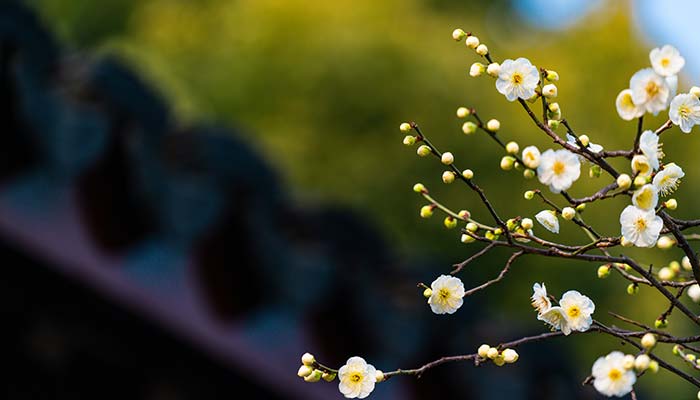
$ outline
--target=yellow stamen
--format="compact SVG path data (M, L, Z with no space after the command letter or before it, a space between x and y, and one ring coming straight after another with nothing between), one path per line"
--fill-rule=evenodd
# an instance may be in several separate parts
M565 165L564 163L560 161L556 161L553 165L553 170L556 175L558 175L562 174L565 170Z
M567 310L567 314L572 318L575 318L579 316L580 314L580 308L577 306L572 306Z
M619 370L615 368L613 368L608 372L608 376L610 380L615 381L619 380L622 376L622 372Z

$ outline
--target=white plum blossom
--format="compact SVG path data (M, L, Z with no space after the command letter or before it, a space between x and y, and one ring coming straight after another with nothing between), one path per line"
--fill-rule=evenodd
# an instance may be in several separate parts
M647 159L651 167L655 170L659 170L659 160L665 156L661 149L661 145L659 143L659 136L654 132L650 130L646 130L641 134L639 142L639 147L643 154Z
M654 210L658 204L658 190L655 185L650 184L646 184L641 187L634 192L632 199L633 204L640 209L645 210Z
M666 45L661 48L655 48L651 50L649 55L652 67L657 74L667 77L673 76L678 74L685 64L685 59L681 56L679 51L674 47L670 45Z
M573 331L568 323L564 310L559 306L553 306L543 313L537 315L538 320L544 321L546 323L554 330L560 330L567 336Z
M551 306L551 302L547 294L546 288L544 283L540 284L536 282L533 286L533 294L531 297L531 304L538 312L539 315L547 311Z
M535 169L540 165L541 154L539 150L536 146L529 146L523 149L522 156L522 160L526 167L531 169Z
M568 326L571 330L576 331L583 332L588 330L592 323L592 319L591 315L595 310L595 305L591 299L575 290L570 290L563 294L563 295L559 302L559 305L562 309Z
M537 69L527 58L519 58L515 60L507 59L502 62L499 71L496 87L499 93L503 94L510 101L514 101L519 98L525 100L534 96L539 80L539 74Z
M580 170L581 164L578 156L569 150L563 149L557 150L547 149L541 156L539 165L537 169L538 178L541 183L549 186L550 190L555 193L559 193L570 188L573 183L580 177Z
M660 171L655 175L652 184L658 189L659 193L663 196L673 193L681 182L681 178L685 175L682 169L674 163L669 163Z
M631 163L631 168L634 173L640 176L645 177L650 175L653 171L651 164L646 156L640 154L633 156Z
M700 303L700 285L696 284L694 284L689 287L688 286L687 295L696 303Z
M598 153L602 151L603 151L603 146L598 144L590 143L589 143L587 148L592 152L594 153ZM577 143L577 138L569 133L568 133L566 134L567 138L567 143L573 146L578 149L580 147Z
M700 124L700 100L695 95L689 94L680 94L675 96L671 102L669 112L669 118L676 126L677 124L683 133L690 133L694 125Z
M643 210L637 207L631 205L626 207L620 215L621 233L624 239L638 247L654 247L663 226L663 222L661 218L655 214L655 210Z
M452 276L442 275L431 283L431 295L428 300L428 303L435 314L452 314L462 306L465 292L464 285L460 279Z
M640 117L645 113L645 109L636 105L633 100L632 93L631 89L623 89L618 95L615 102L617 111L619 115L622 119L628 121Z
M645 111L656 115L667 107L670 96L670 89L665 79L650 68L646 68L635 73L630 80L630 88L632 92L632 97L633 101L636 106L644 108Z
M553 233L559 233L559 221L557 217L555 212L550 210L543 210L535 215L536 220L544 227L548 230Z
M594 378L593 385L598 392L609 397L622 397L630 393L632 390L637 378L633 370L626 368L626 357L622 352L614 351L603 357L598 358L593 365L591 374Z
M352 357L338 370L339 386L339 391L347 398L357 398L362 399L367 397L374 389L376 382L376 371L375 367L367 363L362 357Z

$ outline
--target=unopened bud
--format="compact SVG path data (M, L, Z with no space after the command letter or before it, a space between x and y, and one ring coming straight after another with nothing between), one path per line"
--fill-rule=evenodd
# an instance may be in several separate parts
M500 72L500 64L499 64L495 62L490 64L489 64L487 68L487 74L488 74L493 77L498 77L498 76Z
M479 46L480 42L477 36L468 36L466 39L465 44L466 42L467 47L474 49L475 49Z
M571 220L575 217L576 213L576 212L573 208L569 207L564 207L562 210L562 218L564 218L566 220Z
M556 85L552 84L546 84L542 89L542 95L548 98L553 98L557 96L558 92Z
M500 122L496 119L491 119L487 122L486 126L489 131L494 132L498 131L500 128Z
M472 134L477 131L478 125L473 122L469 121L467 121L462 125L462 129L463 133L467 135Z
M405 122L400 124L400 131L405 133L411 131L412 127L411 124Z
M469 109L465 107L459 107L456 112L457 117L460 118L466 118L470 113Z
M695 96L700 98L700 87L696 86L694 86L690 88L689 93Z
M420 216L423 218L428 218L432 216L433 214L433 208L435 208L431 205L424 205L420 210Z
M534 225L533 220L529 218L523 218L520 224L520 225L523 229L528 230L532 229Z
M479 55L484 56L489 53L488 48L485 44L480 44L476 49L476 53Z
M471 236L466 234L462 234L460 240L461 242L466 244L474 242L477 239L475 239Z
M536 175L535 171L531 169L525 169L523 172L523 177L526 179L531 179L535 177Z
M627 293L630 295L634 295L638 293L639 289L638 285L634 283L630 283L627 287Z
M310 366L311 366L315 363L315 359L313 355L309 353L306 353L302 356L301 360L303 365Z
M482 75L486 68L482 63L476 62L471 65L469 72L469 75L473 77L477 77L481 75Z
M451 165L454 161L454 157L452 153L450 152L446 152L442 154L441 158L441 162L445 165Z
M665 319L657 319L654 324L655 328L659 329L663 329L667 327L668 325L668 321Z
M507 153L512 154L517 154L519 151L519 147L518 143L511 141L512 142L508 142L505 147Z
M534 198L535 194L535 192L530 190L525 192L524 193L524 198L527 200L532 200Z
M454 29L452 33L452 38L456 41L460 41L465 37L467 36L465 32L461 29Z
M620 189L625 190L631 187L632 181L630 176L626 174L621 174L617 177L616 182L617 184Z
M427 145L420 145L417 150L417 154L422 157L425 157L431 154L432 151L431 150Z
M313 372L309 375L303 378L307 382L309 382L314 383L320 381L321 378L323 374L323 372L319 370L313 370Z
M448 229L452 229L456 227L457 225L457 220L454 218L450 216L449 216L444 219L444 226Z
M515 161L516 161L514 157L510 156L503 156L500 163L500 168L506 171L513 169Z
M478 349L477 353L478 353L479 356L483 358L487 358L488 357L488 353L491 348L488 344L482 344Z
M473 178L474 174L472 170L468 169L467 169L463 171L462 170L462 175L464 178L469 180Z
M551 119L547 121L548 125L548 127L552 130L557 130L560 125L560 121L559 121L555 119Z
M407 146L411 146L415 144L416 142L416 137L415 137L411 135L406 135L403 140L403 144Z
M303 365L299 368L298 373L298 375L299 377L304 378L308 376L313 373L313 368L309 366L305 365Z
M557 72L553 70L547 70L545 76L545 78L547 81L554 82L559 80L559 76Z
M598 278L603 279L607 278L610 274L610 267L607 265L603 265L598 268L597 273Z
M413 191L417 193L427 193L427 189L426 188L423 184L419 183L416 183L413 187Z
M677 200L672 198L673 199L670 199L665 202L664 203L665 207L670 210L675 210L677 207Z
M449 184L453 182L455 178L455 174L451 171L444 171L442 175L442 179L444 183Z
M653 348L656 344L656 337L654 334L650 333L646 333L641 339L641 343L644 348L649 349Z

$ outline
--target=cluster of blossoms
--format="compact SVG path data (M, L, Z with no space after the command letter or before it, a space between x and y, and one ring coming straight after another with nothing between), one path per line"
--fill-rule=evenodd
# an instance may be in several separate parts
M670 305L654 322L654 328L615 314L616 318L644 330L633 331L609 327L591 317L596 307L591 299L575 290L566 291L556 305L543 283L534 283L531 303L537 312L537 318L553 331L494 346L482 344L475 354L444 358L415 369L382 373L359 357L353 357L336 372L307 357L298 373L307 381L334 380L337 374L340 392L347 398L363 398L371 393L376 383L397 375L420 375L426 370L447 361L472 360L476 365L489 361L499 366L518 361L516 346L554 336L568 336L575 332L595 332L615 337L638 348L640 352L634 355L614 351L594 361L588 382L602 395L622 397L632 392L636 380L647 371L656 372L660 366L700 387L700 381L665 363L652 353L657 342L678 343L673 352L699 371L700 366L695 355L688 352L688 338L678 338L661 330L668 327L667 318L675 308L700 327L700 317L691 311L679 300L684 292L696 303L700 303L700 263L682 230L700 226L700 220L682 220L671 217L666 211L677 209L677 201L671 198L660 201L676 191L685 173L676 163L665 163L659 135L675 125L688 134L700 120L700 87L692 87L688 93L678 94L678 74L686 62L677 50L669 45L650 51L651 68L642 69L633 75L628 88L620 92L615 101L618 114L624 120L639 119L632 151L608 151L585 135L576 134L562 115L562 107L557 103L559 74L555 71L537 67L524 57L494 62L487 46L475 36L458 29L452 33L455 41L465 40L467 46L486 61L472 64L468 74L473 77L485 75L495 79L495 89L509 101L520 103L538 128L560 148L541 150L531 144L521 149L517 142L503 142L498 135L502 124L496 119L482 120L474 108L458 107L456 114L463 122L460 130L468 136L482 130L506 152L499 164L504 171L521 170L525 179L535 178L552 193L563 198L568 205L561 207L536 188L523 193L526 200L541 199L547 206L533 217L546 230L555 234L560 232L560 217L580 227L593 242L580 245L560 244L535 236L533 219L521 216L502 219L476 181L472 169L459 170L453 152L440 152L427 138L415 123L402 123L399 128L405 135L403 143L408 146L417 145L416 153L421 157L435 156L445 168L440 178L446 185L460 180L477 195L495 222L491 225L475 220L468 210L455 211L437 201L423 184L416 183L412 189L429 203L420 208L420 218L431 218L436 211L446 214L443 223L447 229L459 229L461 243L487 243L485 247L455 266L450 275L441 275L429 285L419 284L432 312L441 315L454 313L464 304L465 298L500 282L517 259L524 254L529 254L602 263L597 270L598 277L607 278L613 269L629 282L627 292L631 295L638 293L640 284L653 287L669 301ZM628 196L632 202L619 215L619 236L603 237L582 219L587 204L618 196ZM456 276L464 267L495 247L510 247L514 251L497 277L470 289ZM617 246L656 247L661 249L682 248L686 257L657 269L644 266L626 255L612 256L609 249ZM604 170L613 180L593 195L576 200L567 192L581 177L581 168L590 163L589 178L599 178ZM643 117L647 112L656 115L667 109L669 120L656 130L643 130ZM621 156L629 160L630 173L620 173L605 160ZM543 113L541 121L527 104L542 101ZM565 139L555 132L562 127L566 128ZM669 288L677 288L677 294L670 293Z
M302 365L299 369L298 376L311 383L317 382L322 379L328 382L334 381L337 375L339 382L339 391L347 398L357 398L362 399L368 397L375 388L376 383L384 381L384 375L382 371L376 369L373 365L369 364L361 357L351 357L346 363L336 371L321 365L315 360L314 356L309 353L305 353L302 357Z
M571 290L564 293L557 306L553 306L547 292L544 284L535 283L533 286L532 305L538 313L538 319L544 322L550 326L552 330L560 330L566 335L570 334L574 331L583 332L587 331L591 326L593 320L591 316L595 310L595 305L591 299L575 290Z

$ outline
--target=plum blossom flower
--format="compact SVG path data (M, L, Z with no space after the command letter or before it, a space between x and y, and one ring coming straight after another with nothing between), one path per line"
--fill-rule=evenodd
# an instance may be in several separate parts
M580 170L581 164L578 156L569 150L563 149L557 150L547 149L541 156L540 163L537 169L538 178L542 184L549 185L550 190L555 193L559 193L570 188L573 183L580 177Z
M538 312L539 315L547 311L551 306L551 302L547 294L546 288L544 283L535 283L533 286L533 294L531 297L531 304Z
M339 386L339 391L347 398L357 398L362 399L367 397L374 389L376 382L376 371L375 367L367 363L362 357L352 357L338 370Z
M595 305L591 299L575 290L570 290L563 294L562 298L560 299L559 304L562 309L565 316L568 327L572 330L582 332L587 331L590 327L592 323L592 319L591 315L595 310Z
M560 330L567 336L573 331L567 321L566 315L562 307L558 306L551 306L548 310L541 314L538 314L538 320L543 321L549 325L553 331Z
M522 160L526 167L531 169L535 169L539 166L541 158L541 154L539 150L536 146L528 146L523 149L522 156Z
M652 184L657 187L659 193L663 196L673 193L681 182L681 180L684 176L684 172L679 166L674 163L669 163L660 171L655 175Z
M452 314L462 306L465 292L464 285L460 279L452 276L442 275L431 283L431 295L428 300L428 303L435 314Z
M544 227L548 230L553 233L559 233L559 222L554 211L548 210L544 210L539 212L539 213L535 215L536 220Z
M527 58L519 58L515 60L507 59L501 64L496 85L498 92L504 95L510 101L514 101L519 98L524 100L533 97L539 81L539 74L537 69Z
M659 136L651 130L647 130L642 133L639 142L639 147L643 154L647 159L651 167L655 170L659 170L659 160L664 157L664 154L659 143Z
M661 48L655 48L651 50L649 55L652 67L657 74L666 77L677 75L684 66L685 64L685 59L681 56L679 51L674 47L670 45L666 45Z
M695 96L691 94L680 94L675 96L671 102L669 112L669 118L676 126L677 124L683 133L690 133L694 125L700 124L700 100Z
M624 239L638 247L654 247L663 226L663 222L661 218L655 214L655 210L643 210L635 206L631 205L626 207L620 215L621 233Z
M645 113L645 109L636 105L633 100L632 93L631 89L623 89L618 95L615 102L617 111L620 117L624 120L629 121L636 118L641 117Z
M670 94L670 89L665 79L650 68L646 68L635 73L630 80L630 88L632 92L632 97L633 101L636 106L644 108L645 111L656 115L667 107Z
M614 351L603 357L598 358L592 366L592 375L594 378L593 385L598 392L609 397L622 397L631 392L636 381L636 375L632 369L625 368L625 356L622 352Z
M650 184L646 184L634 192L632 199L633 204L638 208L644 210L654 210L658 203L658 189L654 185Z

